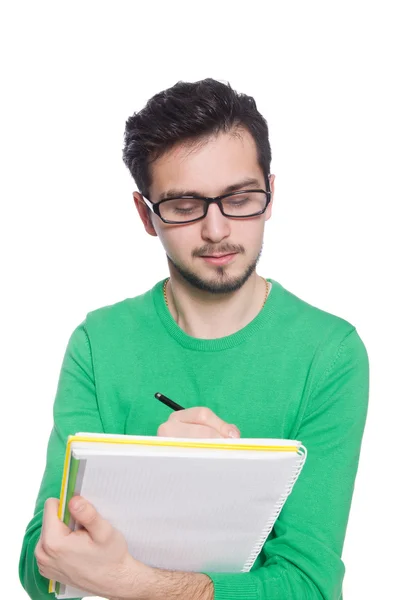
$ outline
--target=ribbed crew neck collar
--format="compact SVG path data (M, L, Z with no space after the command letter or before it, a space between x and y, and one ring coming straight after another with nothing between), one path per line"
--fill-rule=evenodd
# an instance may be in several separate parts
M156 310L163 324L171 336L181 345L189 349L199 351L209 351L211 352L229 349L242 343L250 337L261 328L272 320L282 287L278 282L270 278L266 279L273 284L265 304L253 320L240 330L230 335L221 338L211 339L203 339L194 337L189 335L177 324L165 303L163 292L163 286L165 279L158 282L152 289L152 296Z

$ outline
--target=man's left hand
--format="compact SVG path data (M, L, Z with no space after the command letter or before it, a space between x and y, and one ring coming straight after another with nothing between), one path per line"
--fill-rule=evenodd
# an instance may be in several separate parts
M45 502L41 535L34 551L40 573L45 577L83 590L95 595L110 597L120 597L125 588L133 597L134 587L139 598L138 582L146 582L151 568L136 560L129 554L127 543L123 535L99 514L91 503L80 496L74 496L68 504L72 516L85 528L72 532L58 517L59 500L51 497ZM79 510L79 502L82 506Z

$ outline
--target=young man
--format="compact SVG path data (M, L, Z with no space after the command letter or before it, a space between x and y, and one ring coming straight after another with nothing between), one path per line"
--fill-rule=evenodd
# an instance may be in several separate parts
M270 174L271 155L267 125L251 97L234 92L229 85L208 79L194 83L180 83L154 96L143 109L126 122L124 160L138 186L133 199L147 234L159 237L167 255L170 275L144 294L89 313L72 334L64 357L54 408L54 425L48 444L47 462L33 517L26 530L20 561L20 580L32 599L46 599L49 577L110 598L187 600L341 599L344 568L341 558L367 410L369 385L369 367L366 349L353 325L298 298L273 279L260 277L255 270L262 248L265 223L270 217L274 198L274 175ZM124 538L86 502L79 513L71 501L70 510L86 529L73 534L57 517L58 498L67 436L78 431L190 437L217 437L238 436L300 439L309 451L306 464L251 572L234 574L170 572L151 568L130 557ZM187 408L173 413L152 397L159 390Z

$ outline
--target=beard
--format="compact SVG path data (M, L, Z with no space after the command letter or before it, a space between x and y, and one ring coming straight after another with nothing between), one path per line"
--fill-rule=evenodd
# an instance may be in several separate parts
M255 270L261 256L263 247L263 242L258 255L246 268L244 272L240 275L232 278L227 275L227 266L219 266L214 269L216 279L204 279L185 267L177 263L167 254L168 261L173 265L176 270L186 281L197 289L215 294L222 294L236 291L242 287Z

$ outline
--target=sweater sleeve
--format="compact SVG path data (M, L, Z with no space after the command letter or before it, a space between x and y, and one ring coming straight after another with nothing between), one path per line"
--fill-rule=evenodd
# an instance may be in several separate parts
M369 392L369 363L366 349L357 332L354 328L344 338L339 345L337 351L317 381L308 401L306 409L294 439L300 440L307 447L308 453L305 465L273 528L272 537L266 542L258 559L249 573L205 573L213 580L215 600L291 600L300 599L337 600L341 598L343 577L345 569L341 557L350 509L367 411Z
M80 431L103 432L103 427L98 409L89 340L83 323L76 328L69 339L61 368L53 411L53 426L48 440L45 469L35 506L34 515L26 529L23 540L19 563L19 577L23 587L32 600L41 600L54 598L54 594L48 592L49 580L39 573L34 553L41 531L44 506L46 499L50 497L59 498L60 492L66 446L68 436Z

